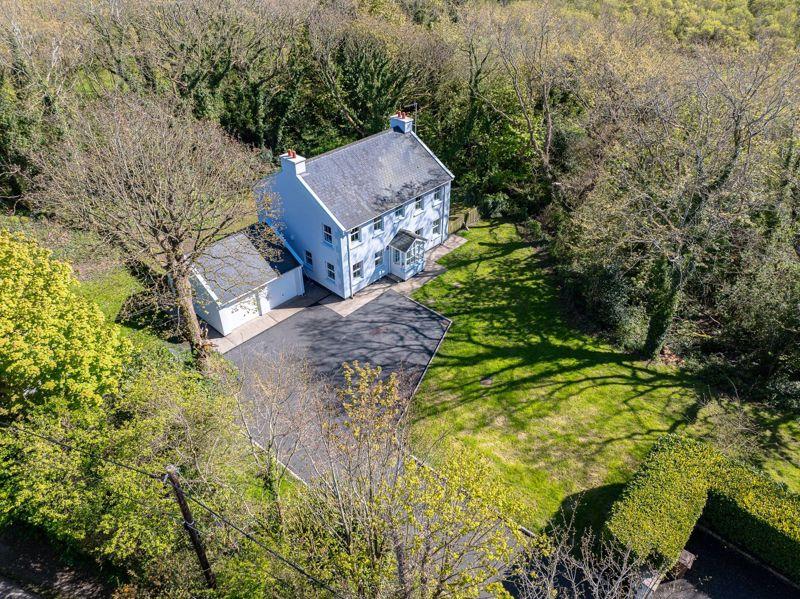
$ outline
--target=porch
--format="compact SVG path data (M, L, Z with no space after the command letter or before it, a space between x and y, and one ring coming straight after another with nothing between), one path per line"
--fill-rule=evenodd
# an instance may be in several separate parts
M390 275L401 281L405 281L421 272L425 267L425 249L426 239L417 233L401 229L388 244L391 257L390 264Z
M422 268L415 275L403 280L392 273L371 284L358 292L352 298L344 299L332 294L319 302L342 316L347 316L362 306L379 297L388 290L393 290L402 295L408 296L414 291L442 273L447 269L436 262L442 257L465 243L466 239L457 235L451 234L443 243L433 248L423 256Z

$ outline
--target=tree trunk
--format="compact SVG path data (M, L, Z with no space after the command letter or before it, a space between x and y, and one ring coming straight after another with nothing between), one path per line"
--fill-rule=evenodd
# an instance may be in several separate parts
M657 267L656 278L656 288L652 311L649 319L647 335L644 347L644 355L651 360L657 358L662 350L668 334L674 320L680 300L682 288L682 277L678 268L669 264L666 260L662 260Z
M174 277L178 306L184 322L185 332L198 368L203 372L207 372L209 368L209 351L207 343L203 337L201 327L193 305L191 284L188 275L182 274Z

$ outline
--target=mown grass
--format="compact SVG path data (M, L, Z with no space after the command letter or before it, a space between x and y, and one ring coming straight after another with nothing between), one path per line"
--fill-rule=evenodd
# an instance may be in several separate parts
M465 233L469 242L441 260L449 271L417 291L414 297L448 316L454 321L416 397L415 434L418 443L464 444L485 456L495 466L499 482L510 485L521 507L524 525L542 526L581 493L583 507L579 524L599 524L630 475L659 436L682 428L695 417L698 406L693 380L675 368L644 363L567 324L551 275L547 271L544 257L522 240L512 224L482 224Z
M696 419L689 429L693 435L712 442L728 455L747 461L761 468L775 480L784 484L794 493L800 493L800 421L795 414L780 412L758 403L747 403L730 399L716 399L709 402L700 410Z
M144 349L153 349L165 343L156 333L146 327L133 326L124 319L120 319L120 314L125 304L131 297L144 291L143 284L122 265L118 265L114 267L80 283L78 291L81 296L97 304L100 309L109 321L117 322L124 333L137 345Z

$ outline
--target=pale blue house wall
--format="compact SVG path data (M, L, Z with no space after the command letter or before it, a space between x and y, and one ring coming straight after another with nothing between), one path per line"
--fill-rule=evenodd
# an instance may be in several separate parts
M422 228L422 234L427 240L425 249L429 250L445 241L448 235L447 228L450 200L450 183L444 186L444 198L440 203L433 203L435 189L423 195L423 209L420 213L414 210L415 200L405 204L405 216L396 218L394 209L383 214L384 232L372 232L372 219L361 226L362 242L350 245L350 265L363 261L363 278L353 281L353 293L389 274L392 256L388 244L401 228L413 232ZM376 268L374 262L374 254L379 251L384 251L383 267ZM434 236L432 232L436 219L442 219L440 233Z
M372 219L361 225L361 241L355 244L350 241L349 231L344 231L332 215L323 207L310 190L294 173L283 170L266 179L259 190L259 197L270 196L270 211L259 210L259 220L269 224L279 231L304 265L303 270L308 277L342 297L347 297L390 273L392 255L387 245L401 228L413 232L422 228L422 236L427 239L426 251L446 241L450 202L450 183L443 185L444 195L442 202L434 202L435 189L423 195L423 211L415 211L415 199L405 204L404 217L395 216L395 208L383 214L384 232L373 232ZM351 282L352 265L363 262L363 278ZM332 228L333 242L330 246L323 241L323 223ZM328 280L326 261L335 265L337 281ZM383 251L383 266L375 267L375 252ZM305 264L305 250L312 251L313 267ZM435 221L441 219L440 233L436 236L432 233Z
M390 273L392 256L388 244L401 228L414 232L422 228L421 235L426 238L426 251L444 242L448 235L447 231L450 208L450 183L445 183L440 189L444 192L442 201L434 202L435 188L422 195L424 204L422 211L415 211L415 200L405 203L405 213L401 218L395 215L395 207L383 214L383 231L373 232L372 218L361 224L361 241L351 243L349 230L345 231L330 211L319 201L310 188L297 173L305 172L304 158L283 155L281 171L265 179L256 191L260 197L269 196L269 210L259 210L259 220L268 223L284 237L284 241L304 266L303 270L308 277L342 297L347 297ZM323 223L331 227L333 240L331 245L323 241ZM362 261L362 277L356 280L352 279L352 265ZM332 282L327 276L327 261L334 265L337 278ZM383 265L375 267L375 252L383 252ZM313 267L305 263L305 251L311 251L313 258ZM441 223L438 235L433 234L434 223L439 219Z
M259 220L269 224L283 235L285 241L295 252L303 265L303 270L308 277L341 296L346 298L349 288L346 284L349 279L346 265L342 258L346 253L346 236L338 223L314 197L312 193L294 173L283 170L267 178L259 190L259 196L269 195L270 210L259 209ZM333 242L330 246L323 241L323 223L328 225L332 228ZM327 278L326 262L333 264L336 270L336 278L335 282ZM313 267L305 263L305 250L311 251L313 258Z

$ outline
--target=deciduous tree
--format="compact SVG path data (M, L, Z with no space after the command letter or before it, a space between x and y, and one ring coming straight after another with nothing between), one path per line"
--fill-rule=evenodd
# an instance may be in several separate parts
M104 400L104 395L117 393L130 348L114 326L107 323L97 306L77 295L77 284L68 265L52 259L49 252L19 234L13 234L0 230L0 382L0 409L6 418L19 418L46 403L50 412L58 405L67 406L91 422Z
M62 142L41 156L42 182L37 198L39 208L78 227L95 231L122 249L127 256L159 268L171 278L187 338L201 366L205 364L208 352L194 308L191 283L192 265L219 236L252 216L256 212L251 188L263 168L257 158L212 123L196 120L173 104L153 99L119 95L110 95L74 114Z

